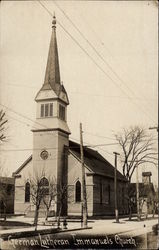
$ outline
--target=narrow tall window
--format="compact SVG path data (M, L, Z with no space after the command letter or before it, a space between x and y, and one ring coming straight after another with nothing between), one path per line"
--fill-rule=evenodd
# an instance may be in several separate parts
M25 202L30 202L30 184L28 181L25 185Z
M49 113L49 104L45 104L45 117L48 117Z
M53 115L53 103L50 103L50 105L49 116L52 117Z
M81 185L80 181L77 181L75 187L75 201L77 202L81 202Z
M59 118L63 120L65 120L65 107L60 104L59 107Z
M41 117L44 117L44 104L41 104Z

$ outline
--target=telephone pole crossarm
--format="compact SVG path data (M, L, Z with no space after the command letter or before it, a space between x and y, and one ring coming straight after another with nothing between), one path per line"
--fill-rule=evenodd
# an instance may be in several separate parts
M157 133L159 128L159 127L155 126L156 127L149 127L150 130L157 130Z

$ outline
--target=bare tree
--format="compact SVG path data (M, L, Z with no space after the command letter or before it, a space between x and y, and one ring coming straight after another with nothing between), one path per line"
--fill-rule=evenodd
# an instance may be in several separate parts
M57 197L58 207L57 220L57 224L59 228L60 226L60 222L61 216L63 209L65 209L64 207L67 202L68 199L71 194L68 189L69 189L69 186L68 185L64 185L60 184L58 185L57 186Z
M6 137L5 133L4 132L5 128L5 124L9 121L5 118L5 112L2 110L0 110L0 142L1 142L5 141Z
M157 163L157 153L155 148L154 145L153 139L151 135L148 135L144 129L137 126L127 129L123 129L123 131L119 134L115 135L116 139L120 146L121 152L120 151L123 174L125 176L128 181L128 195L127 199L129 208L129 219L131 220L132 209L134 205L134 204L131 198L132 195L131 192L132 191L130 187L131 179L135 170L137 166L141 166L143 164L147 164L156 165Z
M122 133L120 134L115 135L116 139L118 142L120 146L121 150L121 158L123 174L127 179L130 183L133 174L138 164L138 166L139 166L143 164L149 164L156 165L157 163L157 153L154 147L154 144L153 139L151 135L146 134L146 131L142 128L141 128L137 126L129 129L123 129Z
M30 186L30 194L31 200L33 204L34 206L35 204L35 211L34 220L35 230L37 227L38 219L39 215L39 211L41 203L44 197L48 191L47 192L47 188L42 181L42 180L45 175L44 171L42 171L40 175L38 174L34 174L34 176L31 176L27 181L29 182Z
M48 181L49 181L48 193L44 193L46 194L43 196L43 202L46 208L46 212L45 221L49 220L48 219L49 211L53 201L55 201L55 197L57 196L57 186L55 177L51 178L50 177Z
M67 205L67 201L68 197L70 197L72 192L70 191L69 190L69 186L65 184L62 182L61 184L57 184L57 181L55 177L50 178L52 177L44 178L47 176L44 170L42 170L41 175L37 173L33 175L29 175L31 176L25 180L26 184L28 181L30 185L30 193L31 201L35 207L34 224L37 229L37 226L40 207L44 209L43 205L44 205L46 210L45 221L47 221L51 205L52 205L52 201L55 201L57 206L57 214L56 212L58 228L59 226L60 228L60 220L62 215L63 215ZM44 184L43 180L45 179L46 180L47 178L47 183L45 182Z

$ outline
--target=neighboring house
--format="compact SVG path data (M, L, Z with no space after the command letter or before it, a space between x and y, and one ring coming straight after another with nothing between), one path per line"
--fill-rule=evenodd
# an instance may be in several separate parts
M140 209L140 213L142 213L146 215L151 214L153 214L155 210L155 204L156 200L155 195L155 191L153 183L151 183L151 177L152 173L150 172L143 172L142 175L142 183L139 183L139 193ZM130 195L132 200L134 204L133 208L133 212L136 213L137 209L136 198L136 183L131 183L130 186Z
M44 83L40 90L37 94L35 100L37 104L37 110L33 133L33 154L12 174L15 178L15 213L27 213L35 209L31 201L30 192L30 188L29 177L35 175L35 173L45 171L45 176L41 179L47 186L50 177L55 177L57 184L63 183L69 186L69 194L65 206L65 210L62 214L73 215L81 215L82 183L82 172L80 156L80 148L79 144L69 140L70 131L67 122L67 107L69 103L67 92L61 83L56 35L56 20L54 16L52 33ZM84 157L88 208L88 215L107 215L114 214L114 167L97 152L84 146ZM121 173L117 172L118 200L119 213L127 213L127 182L125 178ZM53 210L57 213L59 206L59 198L57 196L50 209Z
M14 189L15 179L10 177L0 177L0 215L7 214L13 214L14 212Z

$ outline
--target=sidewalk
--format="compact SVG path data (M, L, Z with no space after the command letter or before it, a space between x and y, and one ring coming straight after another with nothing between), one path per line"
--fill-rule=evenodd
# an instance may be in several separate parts
M87 233L92 234L90 235L101 234L105 234L109 235L114 234L123 234L121 235L128 234L134 236L139 235L153 231L152 230L152 226L158 223L158 218L156 215L155 218L149 218L146 220L137 221L137 218L134 217L131 222L127 219L129 218L122 218L119 223L115 223L115 219L111 219L107 220L106 219L100 220L88 220L88 226L92 228L87 229ZM16 228L0 230L0 236L6 234L10 235L11 234L23 232L35 232L35 226L30 226L26 227ZM47 231L53 230L55 229L55 225L45 225L43 224L44 220L43 219L39 219L38 224L37 231L42 231L47 233ZM76 221L77 222L68 222L67 226L68 230L63 230L66 232L69 230L81 230L81 223ZM24 222L32 224L33 222L33 218L27 218L23 216L21 216L17 217L9 218L8 221L17 221ZM79 233L82 234L86 234L85 230L84 230ZM61 222L61 226L63 226L62 224Z
M143 234L150 232L152 232L152 226L158 223L158 219L157 217L155 218L150 218L147 220L137 221L137 218L133 218L133 220L129 221L128 218L120 219L120 223L116 223L115 220L109 220L103 221L105 220L99 221L95 221L94 225L92 225L93 229L91 230L91 234L100 234L104 233L108 235L114 234L118 234L125 235L135 236Z
M45 221L43 218L39 218L38 223L37 229L35 231L35 226L31 225L33 224L33 218L28 218L23 216L15 217L13 216L12 218L8 218L7 221L8 222L17 222L17 221L30 224L30 227L29 225L24 227L22 226L18 227L14 227L6 229L1 229L0 232L0 238L7 239L8 236L12 235L14 239L15 237L19 238L21 237L34 235L39 233L42 234L58 233L62 232L66 232L74 230L82 230L85 228L81 228L81 223L79 222L72 222L68 223L67 228L68 229L64 229L63 227L63 223L61 221L60 229L57 229L57 224L51 221L47 221L49 225L45 225L44 222ZM88 228L90 229L90 225Z

